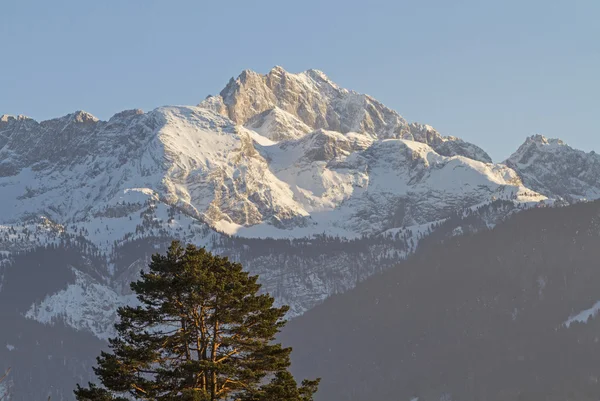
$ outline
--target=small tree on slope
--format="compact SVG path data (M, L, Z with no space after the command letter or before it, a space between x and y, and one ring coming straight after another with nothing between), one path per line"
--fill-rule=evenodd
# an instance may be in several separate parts
M141 280L130 284L141 305L123 307L118 310L119 322L115 326L118 336L109 340L112 352L102 352L94 371L102 383L102 387L90 383L88 388L77 387L75 394L78 401L170 400L193 401L237 400L252 401L310 401L317 389L318 380L311 381L305 380L300 387L288 371L291 349L272 342L285 323L284 316L288 307L275 308L272 296L257 293L260 288L257 278L244 271L241 265L190 245L184 249L178 242L173 242L166 255L154 255L148 272L143 272Z

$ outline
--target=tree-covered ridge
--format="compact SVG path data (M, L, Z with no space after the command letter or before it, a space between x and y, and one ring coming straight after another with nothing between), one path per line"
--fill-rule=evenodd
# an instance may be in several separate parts
M324 378L317 399L344 399L352 401L369 401L375 399L419 400L510 401L597 400L600 395L600 338L598 331L600 319L592 312L600 299L600 201L559 208L539 208L518 213L492 229L434 241L435 234L421 244L416 254L396 267L362 282L353 290L333 297L291 322L282 333L283 344L294 346L293 373L301 376L307 372Z

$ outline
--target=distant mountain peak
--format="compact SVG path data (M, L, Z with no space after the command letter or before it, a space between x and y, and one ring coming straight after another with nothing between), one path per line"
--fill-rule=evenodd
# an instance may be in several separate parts
M341 88L330 80L324 73L318 70L309 70L299 73L290 73L281 67L277 66L264 75L246 69L236 78L232 78L218 96L206 99L199 106L210 108L241 125L246 124L252 117L271 109L278 108L288 113L314 130L322 128L343 133L352 132L367 133L372 136L390 138L399 137L408 132L408 123L397 113L368 96Z
M91 114L83 110L79 110L68 114L61 117L43 121L39 124L45 125L66 124L72 123L87 124L91 124L99 122L100 120Z
M232 78L218 96L212 96L199 103L201 107L208 108L275 141L298 138L312 131L321 129L347 134L353 132L367 135L374 139L407 139L429 144L440 154L446 156L459 155L487 163L493 162L490 156L480 148L455 137L445 137L429 125L415 123L409 124L401 115L370 96L339 87L323 71L311 69L298 73L290 73L280 66L275 66L265 75L246 69L236 78Z
M269 73L287 73L287 72L282 66L278 65L276 65L271 69Z
M564 198L585 199L596 199L600 197L600 157L594 152L587 153L578 149L574 149L560 139L547 137L539 134L528 137L522 145L504 162L517 172L526 186L546 195L559 196Z
M117 113L111 117L109 121L112 120L129 117L141 115L145 114L144 113L144 111L140 109L131 109L129 110L125 110L118 113Z
M63 121L81 123L95 123L101 121L96 117L92 115L92 114L82 110L78 110L74 112L61 117L56 118L42 121L42 124L52 122ZM6 114L0 116L0 122L4 123L8 123L12 121L30 121L35 122L35 120L27 116L23 115L19 115L15 116Z
M539 134L528 136L520 147L507 159L506 163L512 165L518 164L523 165L530 163L539 152L545 152L552 151L556 149L569 150L574 150L560 139L554 138L547 138L546 136ZM580 150L575 152L581 152Z
M100 120L88 112L81 110L79 110L71 114L73 121L80 123L94 123L99 121Z
M324 72L320 70L316 69L309 69L299 73L292 73L283 68L282 66L276 65L269 72L266 76L273 75L288 76L292 76L296 78L301 77L306 77L311 79L315 81L325 81L330 83L336 86ZM246 70L258 75L260 74L250 70Z
M430 125L413 122L409 125L410 133L413 140L430 145L438 153L445 156L457 155L467 157L471 159L481 161L485 163L492 163L491 157L481 148L473 144L464 141L459 138L451 136L442 136L435 128Z
M30 117L23 115L14 116L12 115L5 114L0 116L0 122L5 123L7 123L13 121L25 121L32 120Z
M329 77L322 71L317 69L310 69L305 72L305 73L310 76L314 78L318 78L324 80L330 81Z
M536 134L531 136L526 139L525 144L527 144L534 143L538 145L557 145L559 146L566 145L566 143L560 139L556 138L548 138L543 135L539 134Z

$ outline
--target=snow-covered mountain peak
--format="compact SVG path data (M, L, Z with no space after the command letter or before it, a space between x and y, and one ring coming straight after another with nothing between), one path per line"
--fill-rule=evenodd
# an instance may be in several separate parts
M566 143L560 139L556 138L548 138L543 135L539 134L535 134L527 138L524 145L531 144L535 144L539 146L566 146Z
M581 151L573 149L560 139L554 138L548 138L540 134L529 136L520 147L507 159L507 163L514 165L518 164L522 167L529 164L533 161L536 160L539 155L545 153L561 154L574 152L577 153L585 153Z
M394 111L384 106L370 97L340 88L319 71L311 70L296 74L290 73L279 66L264 75L248 70L244 71L235 80L233 77L218 97L211 97L202 102L201 106L210 108L228 117L238 124L246 124L250 118L276 107L292 115L312 129L325 129L344 133L351 132L365 132L377 137L398 137L408 130L406 121Z
M274 66L266 75L267 79L278 79L295 80L307 86L323 86L324 84L332 88L339 89L341 88L331 80L329 78L324 72L316 69L311 69L298 73L290 73L280 66Z
M297 74L288 72L280 66L276 66L264 75L248 70L243 71L236 79L232 78L220 95L208 97L199 105L217 112L273 141L296 139L311 132L321 129L338 132L344 134L353 133L369 135L375 140L394 138L407 139L430 144L439 154L447 156L460 155L488 163L492 161L488 154L480 148L454 137L444 137L431 126L415 123L409 124L395 111L387 107L370 96L342 88L329 79L322 71L312 69Z
M595 199L600 197L600 156L593 152L588 153L571 147L559 139L551 139L541 135L532 135L504 162L510 167L517 171L526 186L549 196L557 196L569 199Z
M20 115L16 116L4 114L4 115L0 116L0 128L7 126L10 124L25 122L32 122L37 123L33 119L29 117L24 115Z
M0 116L0 122L20 121L22 121L33 120L33 119L27 116L21 114L15 117L16 116L6 114L2 114L4 115Z
M318 80L332 82L329 78L323 71L316 69L310 69L305 72L305 73L312 78L316 80Z
M276 65L267 73L267 76L284 76L288 74L289 74L282 66ZM252 71L253 73L255 72L253 71Z
M91 114L83 110L79 110L61 117L56 118L40 122L40 125L45 126L54 126L64 124L74 123L85 124L92 124L100 122L100 120Z
M426 124L422 124L414 122L409 125L409 130L410 134L407 138L430 145L439 154L447 156L459 155L487 163L491 163L492 159L483 149L473 144L466 142L459 138L451 136L443 136L435 129L431 126Z
M115 114L109 119L109 122L121 119L128 118L136 116L144 115L144 111L140 109L131 109L129 110L125 110Z
M73 115L73 120L78 123L94 123L99 121L100 120L88 112L81 110L74 112Z

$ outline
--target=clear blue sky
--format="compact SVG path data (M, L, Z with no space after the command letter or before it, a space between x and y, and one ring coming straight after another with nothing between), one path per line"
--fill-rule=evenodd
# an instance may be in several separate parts
M600 151L600 0L491 1L483 0L344 1L282 0L274 1L132 0L37 0L0 0L0 114L25 114L41 121L83 109L105 120L122 109L137 108L148 110L164 104L196 104L208 94L218 93L228 80L245 68L264 73L277 64L294 73L313 67L324 71L339 85L372 95L410 120L431 124L443 133L458 136L484 147L496 161L505 158L533 132L563 139L576 148Z

